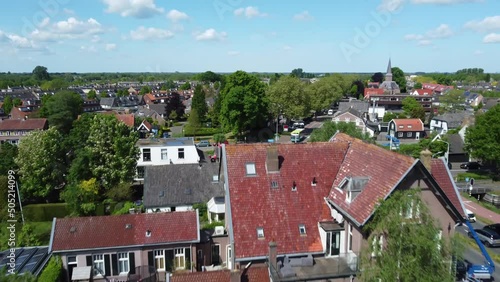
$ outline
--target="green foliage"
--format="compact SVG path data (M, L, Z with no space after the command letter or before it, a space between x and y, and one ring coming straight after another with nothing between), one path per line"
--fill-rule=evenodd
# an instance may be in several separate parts
M167 102L166 106L166 114L169 118L170 119L175 120L175 121L181 118L185 113L185 107L180 99L180 95L178 93L174 92L173 92Z
M63 265L62 261L60 257L56 255L53 255L44 269L38 279L39 282L49 282L58 281L62 278L63 270Z
M500 136L500 105L496 105L483 114L478 113L476 116L475 125L467 128L465 139L465 149L474 157L482 160L487 161L500 165L500 148L499 144Z
M384 75L380 72L376 72L378 73L374 73L371 77L370 81L372 82L376 82L381 83L384 81Z
M32 72L33 78L39 81L48 80L50 80L50 76L48 72L46 67L42 66L36 66Z
M225 226L225 225L223 221L212 221L212 223L207 223L202 226L201 230L214 230L216 226Z
M69 215L66 203L50 203L48 204L33 204L24 206L23 209L24 216L26 221L35 222L52 221L54 217L59 218L63 218Z
M219 82L223 80L223 76L219 74L217 74L211 71L206 71L206 72L199 74L196 76L196 80L206 83L211 82Z
M422 105L413 97L409 96L402 100L403 110L405 115L409 118L417 118L421 120L423 123L425 120L425 111Z
M309 115L311 108L309 95L312 92L305 92L305 84L298 78L294 76L282 76L279 80L268 88L267 89L267 95L268 97L270 110L275 118L278 114L282 114L291 119L297 119L305 117Z
M431 142L433 138L427 138L425 139L420 139L418 143L408 144L400 144L398 152L405 155L411 156L414 158L419 158L422 151L426 149L430 150L434 157L444 156L444 155L447 150L447 143L439 141Z
M218 133L221 133L221 129L219 128L199 128L195 130L193 128L189 127L184 127L184 136L211 136Z
M416 82L414 85L414 89L422 89L423 86L421 82Z
M114 201L120 201L129 200L132 196L133 192L132 190L132 186L128 183L119 183L119 184L113 187L106 193L106 197Z
M93 90L90 90L87 94L87 98L91 100L93 100L97 99L97 95L96 91L92 89Z
M46 197L64 182L64 174L66 170L64 155L65 155L62 147L63 141L63 137L54 126L45 131L34 131L29 135L25 137L18 147L18 155L15 160L16 163L19 167L19 171L21 182L20 190L24 199L35 197Z
M0 175L0 195L4 195L0 201L0 222L6 222L8 219L8 195L7 197L8 191L8 177L5 175ZM0 248L1 251L3 249L1 248Z
M0 282L36 282L37 278L30 273L17 274L13 274L7 273L7 267L1 267L0 270ZM38 279L39 282L45 282L42 280ZM53 280L56 281L58 280Z
M49 125L57 128L60 132L64 134L68 134L72 127L72 124L83 111L83 100L80 95L74 92L70 91L60 91L52 96L42 103L42 107L41 112L45 114L48 119Z
M25 246L29 245L33 246L33 244L25 244L31 242L37 243L34 245L48 245L50 240L50 236L52 225L52 221L48 221L46 222L25 222L29 227L25 229L23 236L23 224L20 222L16 223L16 227L15 231L16 235L16 247ZM1 222L0 225L0 230L3 230L0 233L0 250L4 250L13 247L8 245L9 232L4 232L11 223ZM25 239L21 240L22 235Z
M306 90L311 100L311 109L317 111L325 109L329 109L333 103L338 101L350 90L352 83L355 79L345 75L337 74L332 74L334 75L327 76L320 79L316 82L308 85Z
M392 120L393 119L397 119L399 118L399 114L397 113L390 112L386 112L383 118L383 122L388 122Z
M390 70L392 71L393 79L399 86L401 93L406 93L406 78L404 73L401 69L397 67L394 67Z
M180 86L180 90L189 90L191 89L191 85L190 82L185 82L184 84Z
M69 85L69 83L61 78L57 78L52 80L43 82L40 87L41 89L46 91L51 90L59 90L66 89Z
M491 176L487 174L481 174L469 172L464 172L462 173L458 173L456 177L457 181L465 181L467 177L469 179L471 179L472 178L476 180L491 180Z
M208 221L208 211L207 204L205 203L195 203L197 204L193 204L193 209L198 211L200 222L201 223L207 223Z
M222 143L222 142L226 141L226 137L225 134L221 133L216 133L218 134L214 134L213 137L214 142L218 143Z
M462 90L455 89L447 92L439 97L440 106L441 104L445 109L454 111L458 110L463 111L464 109L465 100L464 91Z
M113 215L119 215L128 214L132 208L137 208L137 206L132 202L126 202L122 204L118 204L115 206L115 210L113 211Z
M368 133L364 133L357 127L356 127L355 123L347 122L340 122L336 123L331 121L326 121L328 122L323 123L322 127L314 130L310 137L310 142L325 142L329 141L332 136L337 132L341 132L351 136L359 139L368 141L373 142L373 140L369 137Z
M18 241L17 243L19 247L36 246L38 246L40 243L33 231L33 228L30 223L26 222L27 223L24 223L21 229L21 231L18 237L17 236Z
M386 201L381 201L375 212L373 219L365 226L363 231L369 234L368 243L361 251L361 272L359 278L364 281L454 281L454 274L449 271L451 255L455 249L451 247L452 241L438 237L440 230L438 223L432 216L425 203L421 199L419 190L415 188L409 190L395 191ZM379 243L382 235L382 244Z
M140 95L144 95L149 93L151 92L151 88L148 86L143 86L140 91L139 93Z
M17 157L18 151L18 147L7 142L3 142L5 143L0 144L0 175L7 175L8 171L11 170L16 170L17 166L15 162L15 158Z
M198 84L195 88L194 93L192 99L191 107L191 111L195 110L198 116L200 121L206 120L205 119L206 115L208 112L208 108L207 104L205 100L206 99L206 95L202 85Z
M193 133L196 137L197 133L197 132L201 127L201 123L200 118L196 109L192 109L190 113L187 121L187 125L185 126L184 130L186 130Z
M6 96L4 100L2 106L3 111L4 109L5 114L10 114L11 111L13 107L13 101L11 97L10 96Z

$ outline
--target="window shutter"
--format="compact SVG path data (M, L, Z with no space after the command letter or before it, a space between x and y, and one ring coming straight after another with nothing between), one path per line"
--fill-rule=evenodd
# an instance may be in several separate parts
M112 254L111 257L112 271L112 275L115 276L119 275L118 264L118 259L117 254Z
M93 266L92 256L86 256L86 266Z
M131 274L135 274L135 254L134 252L130 252L129 255L129 273Z
M104 273L106 275L110 275L111 271L110 259L110 255L109 254L105 254L107 255L104 255L104 262L105 266Z
M189 247L190 248L185 248L185 255L186 265L186 269L191 269L191 248Z
M173 270L174 262L174 250L172 249L168 249L170 250L166 250L166 269L167 271L171 271Z
M153 255L153 251L149 251L148 254L148 265L154 267L155 267L155 263Z

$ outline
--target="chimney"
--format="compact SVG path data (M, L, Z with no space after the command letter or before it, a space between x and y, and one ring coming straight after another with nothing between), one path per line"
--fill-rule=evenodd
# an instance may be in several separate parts
M266 166L267 171L268 173L279 172L279 165L278 150L277 145L272 145L268 147L267 146Z
M230 282L241 282L241 277L240 270L238 269L233 269L235 270L231 270L230 277Z
M274 240L270 240L272 241L269 244L269 261L270 265L274 268L275 271L278 271L277 266L277 245L275 241Z
M427 148L421 152L420 155L420 160L429 172L431 171L431 166L432 152L430 151Z

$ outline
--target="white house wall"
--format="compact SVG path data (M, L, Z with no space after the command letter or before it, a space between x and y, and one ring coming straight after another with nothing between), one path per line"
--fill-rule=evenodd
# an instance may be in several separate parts
M192 146L141 146L140 149L141 153L136 166L162 165L170 164L170 160L174 164L191 164L198 163L200 159L197 150L194 145ZM143 149L151 149L151 161L143 162ZM178 159L178 149L184 148L184 159ZM162 149L167 149L167 159L162 160L161 155Z

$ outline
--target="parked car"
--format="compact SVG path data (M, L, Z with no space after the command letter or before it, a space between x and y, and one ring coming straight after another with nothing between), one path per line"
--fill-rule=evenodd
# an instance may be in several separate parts
M480 163L476 162L468 162L466 163L462 163L460 166L461 169L467 169L471 170L475 169L479 169L483 166Z
M211 145L209 141L207 140L201 140L200 142L195 144L198 147L210 147Z
M467 209L466 208L466 212L468 217L469 222L476 222L476 218L474 213L471 211Z
M500 235L497 233L489 229L474 229L477 234L478 237L483 244L487 247L493 247L500 246ZM473 237L470 231L469 230L468 235L471 239Z
M500 234L500 223L495 223L497 224L492 224L484 226L483 229L486 229L491 230L499 234Z

